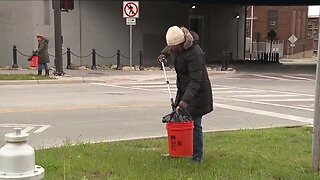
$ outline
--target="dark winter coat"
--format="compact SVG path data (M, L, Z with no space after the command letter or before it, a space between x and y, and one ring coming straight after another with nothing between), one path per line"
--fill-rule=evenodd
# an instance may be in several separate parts
M169 52L171 56L173 55L175 68L177 76L177 80L176 84L178 89L175 102L176 106L181 100L186 101L188 105L187 109L192 117L202 116L212 111L213 109L213 105L212 92L211 85L205 65L204 54L200 46L196 43L199 39L199 37L194 35L196 33L192 33L194 39L192 38L190 39L191 34L186 35L186 41L184 44L184 49L182 53L176 54ZM166 54L168 49L165 48L162 53ZM184 30L185 34L188 33Z
M37 55L38 53L39 60L38 62L39 64L48 63L50 62L48 50L48 46L49 40L45 38L43 38L38 44L38 49L36 51Z

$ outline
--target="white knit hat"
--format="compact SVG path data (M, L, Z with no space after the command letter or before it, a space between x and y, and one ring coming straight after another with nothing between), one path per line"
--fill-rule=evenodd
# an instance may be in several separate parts
M185 41L185 37L183 31L177 26L173 26L169 28L167 32L166 37L167 45L170 46L174 46L179 44Z

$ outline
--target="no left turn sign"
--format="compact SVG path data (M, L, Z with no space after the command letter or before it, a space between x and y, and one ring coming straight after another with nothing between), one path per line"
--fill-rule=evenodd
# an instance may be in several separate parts
M123 17L126 18L139 18L139 2L137 1L123 1Z

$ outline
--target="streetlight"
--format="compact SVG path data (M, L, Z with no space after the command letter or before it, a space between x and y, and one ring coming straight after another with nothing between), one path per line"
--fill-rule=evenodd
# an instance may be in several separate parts
M239 44L239 23L240 15L237 13L235 17L235 18L237 22L237 26L236 39L236 60L240 60L238 58Z
M196 8L196 4L194 2L191 7L191 9L195 9Z

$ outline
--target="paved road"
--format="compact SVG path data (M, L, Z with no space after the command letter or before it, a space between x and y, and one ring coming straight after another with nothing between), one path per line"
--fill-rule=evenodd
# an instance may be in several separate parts
M170 112L169 99L165 84L160 77L153 78L149 77L138 81L116 81L67 84L11 85L0 85L1 100L0 109L0 128L1 144L4 143L3 134L10 132L12 127L22 127L25 131L30 133L30 144L37 148L60 145L66 142L92 142L162 136L166 134L165 126L161 122L162 116ZM210 76L213 88L215 107L214 112L204 117L203 124L205 131L215 131L233 129L304 125L312 124L314 100L315 80L315 72L279 72L275 73L249 71L223 75L214 75ZM170 81L174 84L174 76L170 76ZM175 84L171 89L176 90Z

